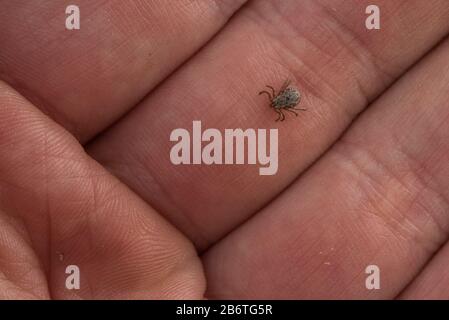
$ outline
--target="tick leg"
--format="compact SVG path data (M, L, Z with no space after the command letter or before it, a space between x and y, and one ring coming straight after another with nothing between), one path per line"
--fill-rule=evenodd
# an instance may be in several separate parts
M307 111L307 109L305 108L290 108L290 109L303 111Z
M259 95L264 94L262 93L266 93L268 95L270 103L271 103L272 99L272 97L269 92L265 91L261 91L260 93L259 91Z
M282 113L277 109L274 110L278 113L278 119L277 117L276 122L280 120Z
M276 96L275 89L271 86L267 86L269 85L265 86L272 90L272 97L275 97Z
M293 113L297 116L298 116L298 113L294 112L296 111L290 110L293 108L285 108L285 110Z
M290 84L290 79L287 79L282 86L279 92L281 92L285 90Z
M285 119L285 114L281 111L283 110L279 110L280 114L281 112L282 118L280 121L284 121Z

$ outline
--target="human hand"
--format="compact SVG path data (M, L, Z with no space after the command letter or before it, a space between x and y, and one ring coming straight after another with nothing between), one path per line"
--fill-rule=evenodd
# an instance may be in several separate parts
M449 41L441 41L449 32L449 8L445 0L421 1L376 1L382 11L382 30L367 31L364 23L367 1L318 0L254 1L178 1L176 6L164 0L91 2L78 0L81 11L81 30L64 30L64 9L67 3L19 1L1 3L0 24L0 133L0 294L2 298L287 298L448 298L446 263L449 247L444 246L449 228L449 131L446 124L449 117ZM275 176L260 176L253 165L175 166L170 161L170 132L176 128L190 128L194 119L211 128L277 128L279 132L279 169ZM301 91L307 111L278 123L265 98L256 94L268 84L279 87L287 77ZM383 276L381 290L365 289L365 267L378 264ZM66 290L66 265L79 265L82 285L79 290Z

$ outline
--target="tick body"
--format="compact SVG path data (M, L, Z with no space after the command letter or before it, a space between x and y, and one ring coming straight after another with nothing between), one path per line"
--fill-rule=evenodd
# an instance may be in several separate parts
M259 95L263 94L267 94L270 101L270 106L278 113L278 117L275 121L285 121L285 115L282 111L287 111L293 113L298 117L298 113L293 110L298 110L305 111L305 108L295 108L299 103L301 99L301 95L299 91L293 87L289 87L290 81L286 80L277 94L275 90L272 86L265 86L271 90L271 93L265 90L260 92L259 91Z

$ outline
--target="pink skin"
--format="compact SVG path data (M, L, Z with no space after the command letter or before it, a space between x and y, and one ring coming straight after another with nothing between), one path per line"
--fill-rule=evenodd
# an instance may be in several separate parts
M242 1L187 1L178 7L161 0L136 1L130 6L121 1L77 1L89 15L79 32L66 32L55 17L65 9L59 2L43 0L34 8L32 2L4 1L0 15L0 149L0 184L0 298L391 298L449 298L447 235L449 231L449 132L446 127L449 119L449 43L440 41L449 34L449 8L446 0L380 0L376 2L382 9L382 31L367 31L363 24L366 2L353 0L304 0ZM173 128L188 127L196 118L214 128L279 128L279 167L277 175L262 178L252 166L173 167L168 156L172 144L167 137ZM274 122L266 100L256 95L267 82L279 89L287 77L301 93L308 111L279 125ZM67 291L64 286L66 264L78 264L84 278L81 291ZM376 263L382 270L382 290L368 291L364 288L365 266ZM19 17L30 17L26 25Z

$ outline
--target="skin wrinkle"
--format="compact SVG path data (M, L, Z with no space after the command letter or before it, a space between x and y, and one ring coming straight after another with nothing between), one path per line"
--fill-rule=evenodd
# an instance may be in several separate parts
M23 263L18 262L14 263L15 265L19 267L23 265L23 266L27 266L28 264L28 268L20 273L20 278L22 279L27 278L28 275L33 274L36 269L39 269L35 266L29 265L29 263L28 261ZM13 284L24 291L29 291L33 292L35 288L32 287L34 286L28 286ZM40 297L35 294L31 294L35 297L38 298ZM10 283L15 283L12 281L10 281ZM10 261L8 261L10 265L11 265Z
M361 42L359 42L354 32L348 32L351 30L344 29L344 33L335 31L330 25L329 29L333 32L334 37L339 40L338 43L342 43L342 50L343 50L354 58L357 64L363 65L363 62L359 55L363 55L370 57L369 58L370 63L375 66L375 71L379 72L378 66L376 65L375 60L373 56L366 47L363 47ZM357 73L347 68L351 78L354 79L354 84L359 92L360 100L364 102L362 104L361 102L362 110L366 108L370 104L371 98L367 91L364 87ZM353 42L347 43L342 37L342 35L350 34L352 38ZM384 88L387 88L385 81L382 77L378 76L376 80L381 82ZM356 49L351 48L350 44L356 41ZM349 119L354 119L355 115L350 114L349 116L353 117ZM358 55L356 54L357 50L361 51L364 53L358 52L360 54ZM344 24L338 24L339 27L344 27ZM337 58L340 54L340 52L337 52ZM391 77L387 80L391 81L393 78ZM328 10L324 9L323 11L327 13ZM330 82L328 86L332 86ZM365 70L367 65L364 65ZM326 20L323 21L326 23Z
M48 249L46 253L47 255L46 259L47 263L46 268L45 266L46 271L46 275L47 279L51 279L53 274L52 269L52 257L53 249L52 251L53 228L53 224L52 217L50 209L49 189L49 185L48 176L49 174L47 158L48 154L48 137L49 134L46 130L44 135L43 154L42 171L44 174L45 204L45 208L44 210L46 214L47 222L46 224L47 226L49 236L47 238L47 247ZM49 291L49 292L51 296L51 291Z
M426 167L424 164L418 161L405 149L403 144L396 144L401 147L397 150L407 158L414 168L414 170L410 170L410 172L416 179L423 190L428 190L435 195L436 198L442 201L447 210L449 210L449 199L442 193L437 190L445 190L440 187L436 178ZM445 229L441 223L442 222L435 221L436 225L443 235L449 233L449 224ZM430 181L434 184L437 186L432 186L422 175L428 176ZM392 136L397 142L397 137ZM417 192L416 197L420 196ZM419 174L420 170L423 173ZM415 166L412 165L415 164Z
M22 288L14 283L13 283L6 278L3 278L2 275L3 275L0 270L0 285L2 288L2 292L0 292L0 298L3 300L9 299L10 300L22 299L29 300L27 299L31 300L44 299L41 297L35 296L35 295L27 292L25 296L23 296L23 292ZM17 290L17 294L12 294L11 291L16 292ZM9 285L3 283L4 281L8 283Z
M221 12L221 15L228 20L232 18L231 14L233 15L239 12L242 8L246 6L248 2L248 0L230 0L226 1L218 0L212 0L211 2L215 5L216 9ZM235 8L240 8L236 11Z
M80 222L76 222L79 226L78 231L73 233L71 236L59 239L64 242L72 242L71 239L85 238L86 232L87 229L88 248L89 247L88 251L92 252L90 258L95 257L96 247L94 239L96 233L93 226L97 224L97 220L96 217L103 208L104 210L105 205L99 206L97 196L97 184L94 180L95 176L91 175L91 173L87 173L86 178L89 179L92 192L88 193L93 201L89 202L92 209L90 210L83 210L85 218ZM93 281L90 280L90 273L88 272L83 274L83 288L87 285L88 296L87 294L88 299L95 299L102 290L96 288ZM112 190L116 189L119 183L118 181L115 185L112 185L109 193L112 193ZM85 164L90 168L93 166L89 163L82 161ZM75 295L79 298L81 297L75 291ZM105 175L100 175L97 177L101 177Z
M179 210L181 210L177 202L170 191L165 188L163 184L160 183L154 174L150 174L152 180L156 183L158 188L167 198L170 201L171 205ZM190 228L194 229L195 230L201 230L196 223L195 223L193 219L191 219L189 215L183 215L183 220L189 224ZM196 239L199 241L206 241L207 237L202 233L198 232L194 235L196 235ZM159 208L159 206L152 204L153 207L159 212L164 212L163 208ZM146 168L145 163L141 162L140 161L140 165L144 168ZM150 170L146 170L147 174L148 173L152 172Z
M418 190L414 191L410 190L408 186L386 165L371 152L366 148L353 142L344 139L339 141L347 147L356 148L360 151L372 161L379 165L382 171L385 172L403 187L411 195L417 194ZM378 189L384 187L381 182L377 182L378 188L371 184L379 193L380 198L386 201L390 204L395 211L400 214L400 219L393 218L396 222L397 226L403 226L404 222L408 222L409 226L415 229L418 233L424 235L423 230L407 217L407 215L394 203L386 197L382 197L383 192ZM363 173L364 178L365 177L369 179L363 181L375 181L371 175L362 167L358 163L358 161L354 160L350 155L344 152L339 152L337 148L333 149L341 156L357 167L359 172ZM441 233L440 237L447 233L442 228L438 222L434 220L430 213L427 212L427 216L431 219L432 223ZM392 228L391 223L389 223L384 219L388 216L382 216L377 213L377 216L381 219L385 220L387 227ZM430 245L424 245L424 247L429 247L428 250L435 247L436 243L430 243ZM416 234L416 232L410 232L408 229L407 234ZM421 188L427 188L426 185L421 185ZM410 200L403 199L402 201L410 202ZM440 196L437 192L435 196ZM425 210L426 208L419 204ZM397 231L396 227L393 231ZM364 192L368 195L370 193ZM345 151L347 151L346 147Z
M375 191L378 196L377 198L383 198L382 193L378 190L381 183L375 181L371 175L367 173L366 169L360 164L352 157L348 155L343 152L338 152L336 148L337 154L344 159L345 163L350 163L352 167L356 168L358 174L357 181L358 191L363 187L360 182L364 178L368 178L370 182L368 182L369 186ZM392 228L392 223L387 221L395 221L397 226L403 226L398 219L391 219L387 220L388 216L382 217L376 210L371 210L372 206L367 206L365 203L363 206L363 211L372 215L376 218L380 220L384 226L388 227L393 234L395 234ZM369 196L371 192L365 191L363 193L369 200L369 204L375 203L375 199ZM389 200L385 198L389 206L397 212L400 213L400 212L396 205ZM407 239L403 234L398 235L403 239ZM401 216L405 221L405 218L402 214ZM354 148L354 146L351 147Z
M376 74L376 81L379 81L385 88L387 83L391 83L394 77L381 68L376 58L366 45L362 42L354 31L346 26L325 6L318 5L318 9L313 11L318 11L325 16L320 21L318 26L326 26L326 30L331 38L334 38L339 46L336 50L337 56L344 52L347 56L351 56L358 64L363 65L363 69L366 69L366 62L370 63L370 74ZM331 55L322 48L318 42L314 41L312 36L305 38L307 35L288 19L283 19L282 12L279 11L279 6L272 3L271 6L277 14L276 17L289 27L290 33L294 33L306 40L317 49L318 49L323 56L327 56L330 59L335 60L335 54ZM280 41L281 37L272 34L270 29L264 28L259 20L266 20L266 15L254 10L260 19L253 19L261 28L266 29L267 33L270 37L270 43L275 42L287 49L290 52L294 52L291 47L289 41ZM354 80L355 86L360 88L360 95L366 103L362 104L366 106L372 99L365 89L356 73L349 70L350 74ZM332 83L329 83L326 78L320 77L322 81L328 84L329 88L333 90L336 97L340 98L340 102L344 101L341 97L341 93L333 87ZM316 75L320 76L319 72L314 69ZM285 32L285 37L292 37ZM368 58L362 61L361 56ZM338 26L338 30L333 29L334 26ZM297 57L293 53L290 57ZM304 65L304 60L300 62ZM309 68L313 68L309 63ZM346 72L346 68L341 70ZM285 28L279 30L287 30ZM335 102L335 99L330 100Z
M0 79L12 87L25 97L34 105L38 105L42 112L48 116L51 115L54 120L59 123L63 123L65 128L71 132L75 137L79 138L79 128L73 120L64 110L60 110L53 105L47 100L42 97L43 96L37 94L24 83L16 78L13 78L1 72L0 69Z
M20 215L16 212L15 208L8 209L9 215L5 217L13 220L17 223L12 223L8 221L10 226L14 228L15 232L21 235L23 241L34 251L37 249L31 238L31 234L28 226ZM20 193L29 192L29 191L19 186L14 185L2 179L0 182L0 191L1 189L1 184L7 184L9 189L12 187L20 190ZM44 269L47 267L39 258L38 260L40 268ZM1 208L5 208L5 204L0 202ZM0 210L0 214L6 215L5 211ZM34 193L30 191L31 195ZM1 197L0 200L1 202ZM47 290L48 292L48 287Z
M429 258L422 266L418 271L412 280L396 295L395 299L399 299L403 300L405 295L407 297L408 292L413 290L417 283L424 274L431 268L432 264L439 254L444 249L448 242L443 242L438 250L435 251L434 255ZM433 288L435 288L442 283L437 283L432 286L427 288L428 292L431 292ZM421 297L426 297L425 293L424 295L418 296L418 299L424 299ZM414 299L412 293L411 299ZM441 297L435 297L440 300ZM446 297L442 297L445 299L447 299Z
M106 167L108 171L118 177L122 177L123 170L117 170L117 165L120 168L127 167L133 176L140 177L139 173L135 171L138 168L146 169L145 170L147 178L146 181L150 178L153 184L157 186L157 189L169 199L172 207L176 208L180 211L180 207L178 207L177 203L171 195L156 178L156 176L152 174L150 170L147 170L147 166L145 161L139 161L133 162L133 165L131 166L124 161L120 162L109 160L101 164ZM183 215L184 222L189 224L193 228L196 230L200 230L191 218L190 220L188 215ZM165 210L157 205L152 203L151 206L158 212L164 212ZM198 241L205 241L206 237L198 233L196 235ZM134 190L133 186L129 187Z
M373 54L369 51L367 46L364 46L357 36L355 32L344 25L333 15L329 11L325 6L321 7L324 14L338 27L338 31L324 18L322 23L325 24L327 29L337 41L337 43L341 45L340 50L336 50L337 54L328 58L335 59L343 52L352 57L357 65L363 65L363 69L366 69L366 59L362 60L361 56L367 57L372 71L377 75L375 80L380 82L385 89L386 87L386 83L394 78L390 76L386 77L379 75L380 69ZM343 68L343 70L348 72L350 78L354 79L354 83L359 92L362 110L368 105L372 98L364 87L357 73L350 69ZM359 112L349 112L348 108L343 108L346 113L348 111L348 119L353 120L358 113ZM335 95L341 97L341 93L334 89L332 83L329 83L327 79L321 78L324 81L334 90ZM311 39L308 40L316 46L318 44ZM349 38L352 40L347 40L343 38ZM339 100L343 102L344 98Z
M416 281L421 275L431 264L433 260L442 249L447 243L447 240L446 242L442 242L433 252L433 254L429 255L428 259L422 263L421 267L418 268L415 273L411 278L409 282L402 287L392 299L400 299L403 294L408 291L409 288L413 286L413 285Z

